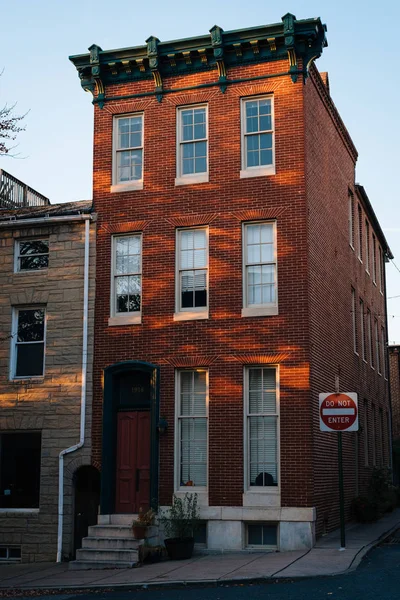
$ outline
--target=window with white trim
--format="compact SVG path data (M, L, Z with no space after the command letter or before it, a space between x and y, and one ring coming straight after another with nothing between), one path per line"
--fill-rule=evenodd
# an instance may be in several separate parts
M369 443L368 436L369 438L368 417L368 405L367 400L364 400L363 405L363 427L364 449L364 465L367 466L369 465Z
M178 108L177 117L177 176L175 183L178 185L182 184L199 183L208 181L208 109L207 105L202 105L198 106L188 106Z
M241 100L242 158L242 169L240 174L241 178L272 174L275 174L274 147L274 130L273 97L264 97L246 98Z
M129 316L136 316L140 319L141 309L142 281L142 234L129 234L131 235L113 236L113 257L111 301L111 316L119 318Z
M379 267L378 265L379 271L379 279L380 291L383 295L384 285L384 265L382 248L379 245Z
M356 295L355 290L352 286L351 290L352 300L352 308L351 310L352 314L353 336L353 345L354 353L358 354L358 333L357 320L357 316Z
M366 220L365 223L365 267L368 274L369 274L370 270L370 228L368 220Z
M48 268L49 260L49 239L17 239L15 246L15 272L23 272L28 271L28 272L46 269Z
M375 348L377 370L378 374L381 374L381 358L380 347L379 338L378 325L378 321L376 318L374 321Z
M208 469L208 372L202 368L193 370L187 370L177 371L177 406L176 413L177 417L176 438L176 458L177 462L176 471L177 489L188 486L194 486L198 488L207 488Z
M386 340L385 329L382 325L381 328L381 336L382 356L382 373L385 379L386 379L387 369L387 362L386 364L387 358L387 349Z
M44 307L20 307L13 310L13 317L11 365L11 378L25 378L43 376L44 372L45 338L45 331L46 311Z
M277 314L278 310L277 295L277 257L276 222L260 222L258 223L247 223L243 225L243 305L242 316L250 316L260 314Z
M354 251L354 198L353 194L349 189L348 194L348 213L349 235L349 241L350 245Z
M360 205L358 204L357 210L358 220L358 255L359 260L362 262L363 258L363 244L362 233L363 235L362 226L362 221L363 223L362 214L362 210Z
M41 432L36 432L28 431L24 432L0 433L0 509L30 509L39 508L41 454Z
M372 465L375 467L377 463L376 460L377 441L376 438L376 413L375 406L376 405L372 404L371 409L371 426L372 448Z
M372 328L372 319L370 309L367 309L367 320L368 340L369 352L370 364L373 369L374 367L374 354L373 349Z
M138 114L125 115L114 117L114 141L113 174L113 184L112 191L116 191L125 189L142 188L143 182L143 113Z
M364 323L364 303L362 299L360 298L359 302L360 314L360 326L361 348L362 358L365 362L366 360L367 352L367 348Z
M377 263L376 242L376 238L374 234L372 234L372 254L373 252L372 261L372 276L373 282L376 286L377 267Z
M194 229L187 229L177 230L177 258L176 262L177 266L176 281L176 317L187 318L204 318L208 316L208 228L198 228Z
M278 486L279 442L279 431L278 420L279 416L278 399L277 368L250 367L245 370L245 418L246 440L246 465L247 479L245 489L274 487Z

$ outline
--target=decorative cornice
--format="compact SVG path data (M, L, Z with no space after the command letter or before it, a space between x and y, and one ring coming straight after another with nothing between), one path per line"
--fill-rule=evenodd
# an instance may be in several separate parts
M218 213L207 213L199 215L187 215L174 217L165 219L166 221L174 227L188 227L200 225L206 225L212 222L218 217Z
M227 31L216 25L210 31L209 35L165 42L161 42L154 36L149 37L144 46L105 51L94 43L89 49L89 54L76 55L69 57L78 71L82 87L93 94L95 103L103 106L107 86L114 84L153 78L155 85L154 94L160 102L163 95L163 81L166 77L184 75L185 73L216 69L218 76L216 83L222 92L226 90L230 68L239 65L272 61L287 58L289 62L289 73L295 83L300 71L306 79L310 63L320 56L327 43L325 35L326 27L319 18L315 19L297 20L295 16L289 13L282 18L281 23L239 30Z

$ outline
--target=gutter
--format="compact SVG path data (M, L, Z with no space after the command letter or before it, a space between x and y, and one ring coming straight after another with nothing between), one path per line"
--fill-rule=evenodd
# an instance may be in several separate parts
M63 527L64 505L64 456L84 447L85 437L86 411L87 360L88 350L88 303L89 281L89 245L90 221L93 215L88 214L76 216L74 219L64 219L60 217L55 217L56 221L65 220L85 220L85 226L84 268L84 288L83 311L83 335L82 358L81 383L81 402L80 425L80 439L78 443L61 451L59 455L59 479L58 502L58 527L57 550L57 563L61 562L62 558ZM47 220L51 221L54 219L50 218Z
M0 228L19 227L24 225L37 224L42 224L63 222L80 221L86 221L89 219L93 219L93 215L89 213L85 213L83 214L68 215L58 216L47 216L45 215L41 217L29 218L24 219L24 218L17 219L12 217L6 221L0 221Z

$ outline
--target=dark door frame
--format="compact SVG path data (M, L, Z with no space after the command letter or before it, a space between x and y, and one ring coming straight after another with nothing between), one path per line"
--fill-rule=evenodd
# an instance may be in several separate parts
M103 429L102 438L102 458L101 481L100 514L113 514L115 510L116 466L117 431L117 412L121 407L116 390L116 378L123 373L138 371L150 373L150 400L145 404L123 404L123 410L137 410L150 409L151 416L150 451L150 503L155 509L158 504L159 443L158 435L159 409L159 366L143 361L125 361L111 365L104 369Z

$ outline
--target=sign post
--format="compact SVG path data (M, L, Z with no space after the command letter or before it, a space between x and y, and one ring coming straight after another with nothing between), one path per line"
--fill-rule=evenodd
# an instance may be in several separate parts
M344 499L343 465L342 436L342 431L358 431L358 418L357 393L337 393L323 393L319 394L320 430L326 432L338 432L338 459L339 493L340 523L341 539L341 550L345 550L345 522Z

